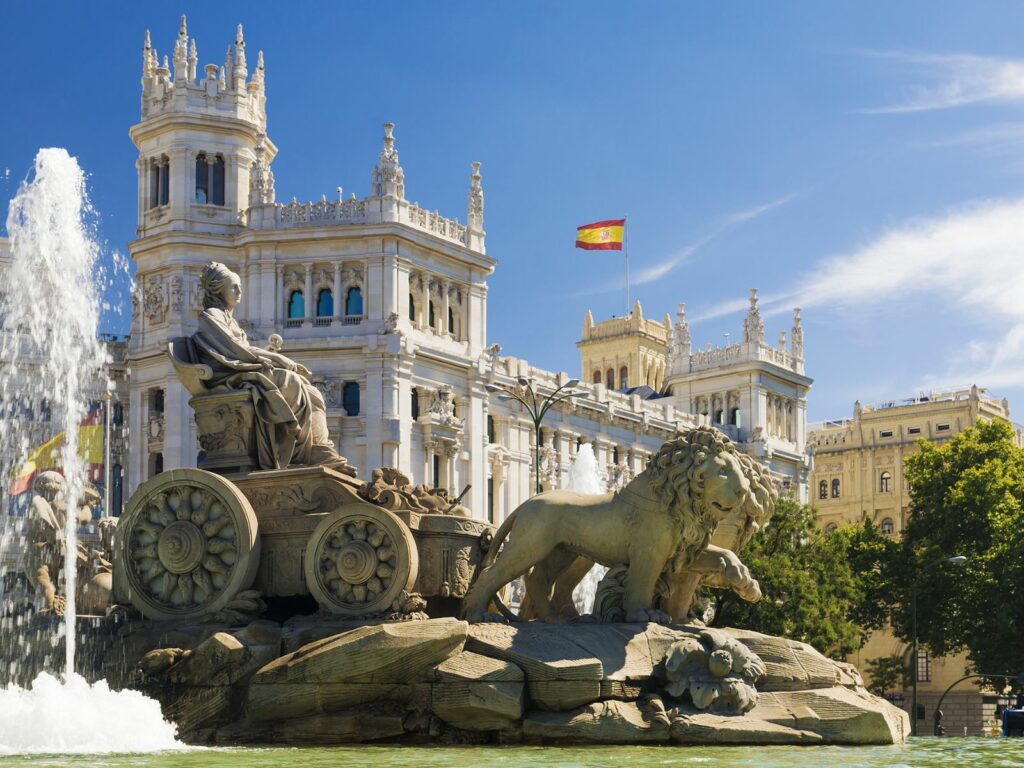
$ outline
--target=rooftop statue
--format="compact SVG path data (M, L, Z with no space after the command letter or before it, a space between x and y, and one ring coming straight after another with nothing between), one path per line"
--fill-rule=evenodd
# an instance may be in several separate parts
M353 476L356 471L336 451L328 435L325 400L309 379L311 371L281 353L251 345L232 313L242 299L241 281L238 275L221 263L211 262L202 270L203 310L199 316L198 331L192 338L199 363L209 366L211 375L203 382L208 389L248 390L252 393L256 419L255 436L259 469L281 469L293 465L323 465Z

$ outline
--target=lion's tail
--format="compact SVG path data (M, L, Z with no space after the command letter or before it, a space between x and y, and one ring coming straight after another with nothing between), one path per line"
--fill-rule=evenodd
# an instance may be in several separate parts
M516 523L516 511L513 511L502 523L496 531L485 556L476 570L470 585L470 589L474 586L477 579L482 571L493 564L497 558L500 548ZM505 618L511 621L515 621L519 619L504 603L498 594L492 595L492 601Z

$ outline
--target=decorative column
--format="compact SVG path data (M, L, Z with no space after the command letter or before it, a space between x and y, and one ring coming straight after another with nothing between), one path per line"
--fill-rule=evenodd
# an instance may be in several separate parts
M305 323L312 326L315 308L314 304L312 276L313 270L313 266L310 262L305 265L304 294Z
M334 317L339 323L343 321L345 307L344 306L345 302L342 293L342 265L337 260L334 264L333 275L333 296L334 302L333 313Z
M279 331L285 324L284 320L286 316L284 310L285 288L284 281L285 267L279 264L276 268L275 301L275 306L273 315L275 330Z
M450 304L449 294L452 285L451 280L446 279L440 283L441 305L440 311L441 315L440 321L441 335L450 338L448 320Z

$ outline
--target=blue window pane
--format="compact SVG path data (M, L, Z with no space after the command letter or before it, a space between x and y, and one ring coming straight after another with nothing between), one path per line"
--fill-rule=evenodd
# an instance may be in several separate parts
M292 292L289 298L288 309L288 319L302 319L305 315L304 299L302 291L297 290Z
M363 304L362 300L361 289L357 287L354 287L349 289L346 295L346 303L345 305L346 315L353 316L361 316L363 313Z
M318 293L317 308L317 317L332 317L334 312L333 303L333 297L331 289L323 289Z
M348 416L358 416L360 411L360 393L359 384L355 382L346 382L343 388L343 408Z

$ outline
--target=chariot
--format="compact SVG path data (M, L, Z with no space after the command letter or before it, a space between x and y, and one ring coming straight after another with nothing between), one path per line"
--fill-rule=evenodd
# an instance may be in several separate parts
M379 470L367 484L335 469L319 466L257 470L252 395L244 390L214 391L203 386L210 369L198 363L188 338L178 338L168 344L168 354L191 397L204 454L199 467L167 470L142 483L129 500L117 528L114 549L114 594L118 602L129 603L153 620L193 620L218 613L242 593L255 588L265 599L311 595L324 612L353 618L401 612L403 601L416 592L425 599L431 616L455 615L496 529L488 523L422 505L396 470Z

